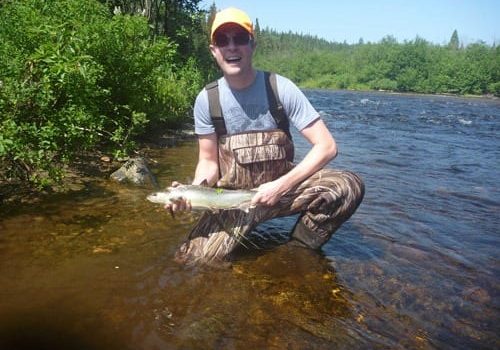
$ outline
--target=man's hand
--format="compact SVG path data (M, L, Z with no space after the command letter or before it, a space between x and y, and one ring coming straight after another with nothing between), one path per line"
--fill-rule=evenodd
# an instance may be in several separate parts
M283 186L283 182L278 179L273 181L262 184L257 188L257 192L252 199L251 204L253 205L257 205L272 206L276 204L286 192L287 188Z
M192 209L190 201L185 199L186 198L180 198L180 199L168 204L166 204L164 208L169 211L172 215L172 216L177 212L184 211L188 211L188 213ZM182 184L176 181L172 181L171 187L176 187Z

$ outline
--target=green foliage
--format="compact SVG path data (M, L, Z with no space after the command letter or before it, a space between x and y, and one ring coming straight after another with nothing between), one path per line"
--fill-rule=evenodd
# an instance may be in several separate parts
M3 169L0 175L11 178L20 178L42 186L60 178L63 166L83 151L103 148L117 155L123 155L133 149L135 140L149 127L171 127L183 122L190 112L190 105L202 83L201 74L191 59L183 60L178 57L177 44L165 38L151 38L147 19L142 16L120 15L112 16L106 7L93 0L27 0L5 2L0 9L0 110L0 163Z
M182 63L188 60L193 60L198 68L205 76L208 80L212 80L216 71L216 66L209 53L208 48L208 37L210 17L207 22L207 17L204 12L198 10L198 5L202 0L98 0L102 3L107 5L110 12L134 15L141 14L148 19L150 32L153 38L164 37L168 37L169 41L177 43L177 62ZM216 10L215 5L213 5L213 10Z
M260 31L257 40L256 66L263 69L275 71L289 77L303 87L312 88L343 89L368 89L425 93L488 94L498 95L498 83L500 79L500 47L490 47L480 42L462 48L458 48L458 35L455 31L449 45L445 46L434 45L420 38L400 43L392 36L384 37L379 43L366 43L361 39L358 44L351 45L327 42L316 37L306 36L289 33L285 34L266 29Z

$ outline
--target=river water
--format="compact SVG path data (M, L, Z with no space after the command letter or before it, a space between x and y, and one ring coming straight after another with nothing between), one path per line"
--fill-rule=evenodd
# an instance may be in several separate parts
M340 155L328 166L353 170L365 178L366 198L354 216L338 230L320 253L285 245L242 253L231 265L215 268L181 266L173 261L174 253L197 218L191 215L170 216L162 209L144 199L151 188L119 185L105 179L95 179L79 191L51 196L29 206L2 205L0 219L0 348L75 349L359 349L371 348L412 349L500 349L500 233L500 190L497 184L500 173L500 102L492 100L334 91L306 91L338 142ZM154 172L163 186L174 180L186 181L193 173L198 151L193 140L171 148L147 151ZM293 224L293 218L281 218L259 226L260 236L285 235ZM297 160L310 148L295 134Z

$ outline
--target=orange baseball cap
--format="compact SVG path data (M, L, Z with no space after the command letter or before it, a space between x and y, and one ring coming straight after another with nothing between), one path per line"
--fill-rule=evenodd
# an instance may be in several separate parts
M213 36L217 29L223 25L229 23L234 23L244 28L248 32L252 35L254 34L253 28L253 24L251 20L247 14L243 11L234 7L230 7L220 11L216 14L211 28L211 39L213 42Z

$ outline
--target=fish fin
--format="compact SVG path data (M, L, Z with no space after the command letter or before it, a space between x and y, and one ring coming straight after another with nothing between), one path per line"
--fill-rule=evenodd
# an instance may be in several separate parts
M238 209L241 210L247 214L257 206L250 203L252 202L248 201L243 203L238 206Z
M206 187L210 187L208 182L207 179L205 179L198 185Z
M210 209L212 210L212 211L215 215L219 215L221 212L221 210L217 208Z

